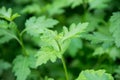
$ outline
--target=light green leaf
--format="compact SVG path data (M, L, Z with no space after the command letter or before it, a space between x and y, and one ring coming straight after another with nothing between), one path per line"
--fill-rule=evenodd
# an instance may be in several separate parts
M22 13L37 14L40 14L41 12L41 8L39 4L31 4L29 5L24 8L23 7Z
M81 72L76 80L114 80L112 76L110 75L112 74L105 73L105 70L96 70L98 71L92 70L86 70Z
M53 47L56 51L60 51L59 48L57 41L57 39L56 39L58 35L56 31L48 30L46 32L45 30L43 34L40 38L40 42L39 42L41 46L48 47Z
M120 52L119 48L114 47L110 49L110 53L107 54L114 60L117 60L115 59L120 58Z
M62 41L64 41L71 38L78 37L81 35L79 34L85 32L85 30L87 27L88 23L80 23L76 25L74 24L72 24L69 29L69 31L65 26L63 29L64 35L62 39Z
M109 2L112 0L89 0L90 8L91 9L103 9L109 6Z
M70 28L68 32L68 30L65 26L64 28L64 32L59 33L59 34L55 31L49 30L45 30L44 32L40 37L40 44L41 48L40 50L36 55L37 60L36 65L37 66L47 63L48 60L49 62L49 60L53 62L55 62L57 58L61 58L62 54L65 52L68 47L70 42L73 37L76 37L80 35L80 33L84 32L83 30L86 28L87 24L88 23L83 23L82 25L81 23L76 26L74 23Z
M2 44L11 40L11 39L15 39L18 40L17 36L15 35L17 34L16 31L17 26L16 25L14 22L10 22L9 25L7 22L3 20L1 20L0 23L1 24L0 27L0 44Z
M18 56L14 61L13 73L14 72L15 72L15 76L17 76L17 79L15 80L26 80L27 77L30 73L31 72L29 68L29 63L27 58L22 56Z
M2 44L11 40L11 39L15 39L18 40L18 38L17 38L15 33L10 31L10 30L5 29L1 28L0 29L0 44Z
M102 43L103 48L104 47L108 47L112 45L113 43L113 39L110 35L106 35L98 32L94 32L93 34L83 34L82 37L86 39L91 41L92 44L95 44Z
M94 55L99 55L100 56L104 54L108 54L111 59L116 60L118 58L120 58L120 50L118 48L114 47L109 48L105 49L101 47L97 47L94 52L93 55L96 56Z
M36 55L37 61L36 62L36 66L43 65L41 64L46 64L48 60L49 61L50 59L51 62L55 62L58 57L61 58L61 56L60 52L56 51L51 47L44 47L39 51L38 52Z
M28 75L29 75L31 71L30 72L30 68L35 68L36 66L34 64L35 62L33 57L26 57L19 55L21 56L17 56L14 61L13 64L14 64L13 69L14 74L15 72L15 76L17 76L17 79L15 80L26 80ZM34 62L33 63L33 61L34 61Z
M52 16L56 14L60 14L64 12L64 9L63 8L67 7L69 5L67 0L60 0L62 1L57 0L53 0L53 3L51 5L47 5L47 9L50 16ZM56 5L57 5L57 6L56 7Z
M76 39L72 39L68 49L69 54L73 57L76 55L78 50L82 48L82 40L78 38L74 38Z
M71 7L74 8L77 6L78 6L83 3L83 0L68 0L69 4L71 4Z
M119 47L120 47L120 12L115 12L117 13L113 13L113 15L110 19L110 31L112 34L114 38L116 46Z
M12 9L10 7L7 11L5 7L2 7L0 10L0 18L3 18L9 21L13 21L15 18L20 16L20 15L16 13L12 15Z
M46 17L45 16L39 17L38 18L34 17L32 17L26 21L25 25L26 25L25 31L26 29L27 33L33 36L39 36L42 32L43 34L44 30L48 29L46 28L51 28L58 23L58 21L53 19L47 18L49 19L44 18Z
M0 20L0 28L8 29L7 28L9 27L7 21L3 20Z

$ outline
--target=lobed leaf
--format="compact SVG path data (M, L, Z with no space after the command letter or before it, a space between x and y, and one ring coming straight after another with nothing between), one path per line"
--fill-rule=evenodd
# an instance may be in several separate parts
M109 2L112 0L89 0L90 8L91 9L104 9L109 6Z
M16 34L8 30L0 28L0 44L2 44L11 40L11 39L15 39L18 40L18 37L17 39Z
M7 28L9 27L7 21L3 20L0 20L0 28L8 29Z
M51 62L55 62L58 57L60 58L61 56L60 52L56 51L52 48L48 47L44 47L39 51L38 52L36 55L37 61L36 62L36 66L43 65L41 64L46 64L48 60L49 61L50 59Z
M48 29L46 28L51 28L58 23L58 21L53 19L47 18L49 19L44 18L46 17L44 16L40 17L37 17L39 18L33 17L32 17L26 21L25 26L26 24L26 29L24 29L28 32L27 33L33 36L38 36L42 33L44 33L44 30Z
M20 15L16 13L12 15L12 9L10 7L7 11L5 7L2 7L0 10L0 18L3 18L9 21L13 21L15 18L20 16Z
M34 58L31 58L31 57L24 57L24 56L21 56L21 55L17 56L15 59L14 62L13 62L14 66L13 66L13 71L15 73L15 76L17 76L17 79L16 80L26 80L28 75L30 74L31 71L30 71L30 68L35 68L35 65L34 64L35 61L34 61ZM34 62L33 61L34 61Z
M87 23L83 23L83 24L80 23L76 26L75 24L71 25L69 31L68 30L65 26L64 29L64 33L62 32L58 34L56 31L49 30L43 31L45 32L41 35L40 40L41 49L40 50L36 55L37 60L36 64L37 66L47 63L48 60L49 62L49 60L53 62L55 62L57 58L61 58L62 54L65 52L69 45L72 38L75 37L79 36L80 34L80 33L84 32L85 27L86 29Z
M72 24L69 29L69 31L65 26L63 29L64 35L62 39L62 41L64 41L71 38L75 37L79 37L81 33L85 32L84 31L87 27L88 23L79 23L78 25Z
M79 75L79 77L75 80L114 80L112 76L110 75L112 74L105 73L105 70L96 70L98 71L92 70L84 70L86 71L82 71Z
M115 43L117 47L120 47L120 34L119 36L120 32L120 12L115 12L117 13L113 13L113 15L110 19L110 31L112 34L114 38Z
M107 35L97 32L92 33L94 34L83 34L82 37L86 39L91 41L91 43L95 44L102 43L103 48L104 47L108 47L112 45L113 44L113 40L112 36Z

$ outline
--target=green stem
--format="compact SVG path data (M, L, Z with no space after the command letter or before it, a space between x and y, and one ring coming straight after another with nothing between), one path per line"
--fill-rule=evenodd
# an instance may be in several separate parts
M64 58L62 57L61 59L63 66L65 74L66 80L69 80L68 75L68 74L65 62Z
M16 29L16 30L18 34L19 38L17 40L22 48L23 52L24 55L27 56L28 56L28 55L23 43L22 36L17 28Z
M21 37L26 31L26 29L24 29L20 34Z
M69 80L68 75L66 64L64 59L62 55L61 54L61 59L63 66L65 74L66 80ZM61 45L59 43L55 38L56 43L57 42L59 49L59 51L62 51Z
M28 56L27 52L24 46L21 36L20 37L20 42L19 42L23 50L23 54L26 56Z

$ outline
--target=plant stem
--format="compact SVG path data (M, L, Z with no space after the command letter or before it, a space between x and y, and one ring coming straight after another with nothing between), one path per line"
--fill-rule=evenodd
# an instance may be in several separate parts
M26 56L28 56L27 52L24 46L21 36L20 37L20 44L23 50L23 54Z
M17 32L19 37L17 40L22 48L23 52L24 55L27 56L28 56L28 55L23 43L22 36L19 31L20 30L16 29Z
M66 80L69 80L68 75L68 74L65 62L64 58L62 57L61 59L63 66L65 74Z

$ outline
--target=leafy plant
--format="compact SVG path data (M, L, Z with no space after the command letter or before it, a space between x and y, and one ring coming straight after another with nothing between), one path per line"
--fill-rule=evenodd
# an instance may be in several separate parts
M120 33L119 29L120 25L120 15L119 8L112 14L116 3L112 3L112 0L100 0L102 1L94 0L60 0L62 1L56 0L51 1L49 0L46 1L42 0L14 0L9 2L12 6L17 5L17 7L8 8L4 7L1 7L0 12L0 70L0 79L3 80L61 80L110 80L119 79L118 74L119 76L119 66L120 52L119 47L120 49L120 44L119 39L120 41L119 33ZM111 13L107 15L107 11ZM3 77L7 75L7 79ZM8 5L5 1L2 2ZM112 74L116 74L113 77ZM10 75L13 78L9 78ZM111 4L111 6L107 5ZM63 65L63 69L61 68Z

